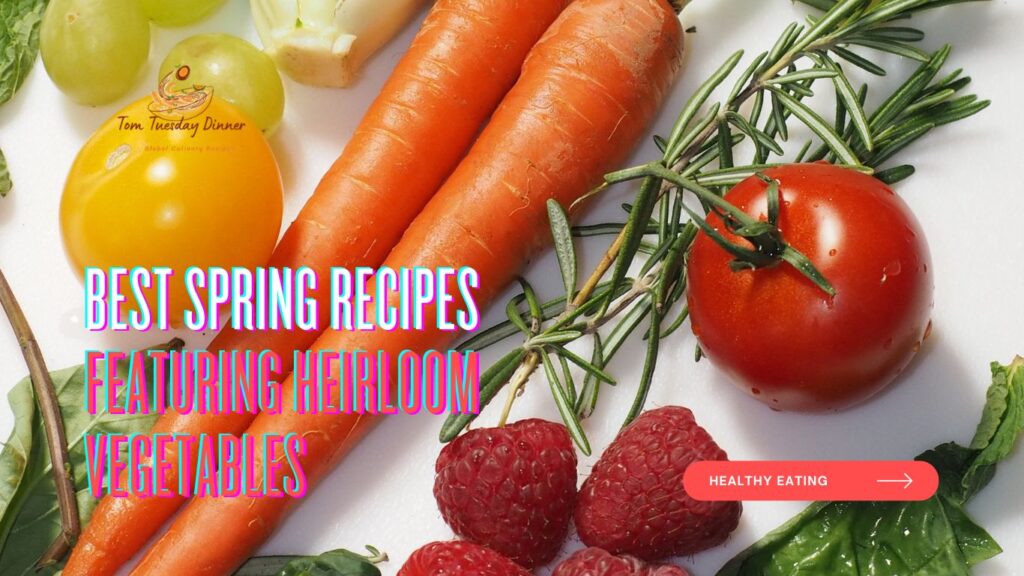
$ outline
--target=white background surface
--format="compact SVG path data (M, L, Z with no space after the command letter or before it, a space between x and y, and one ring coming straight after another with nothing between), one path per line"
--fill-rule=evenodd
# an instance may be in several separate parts
M667 341L648 405L686 404L733 459L905 459L946 440L968 442L977 422L992 359L1004 362L1024 351L1024 219L1024 191L1020 184L1020 152L1024 147L1020 65L1024 58L1024 5L1006 0L952 7L914 22L929 32L925 47L955 44L950 67L963 67L976 79L972 89L995 103L978 117L936 132L901 156L918 167L918 174L898 187L929 234L936 272L935 332L912 367L896 385L864 406L836 415L777 414L733 389L707 362L693 363L694 338L683 329ZM95 128L120 107L148 92L156 79L156 67L174 42L199 32L223 31L257 42L245 0L234 0L205 22L183 30L155 30L150 64L135 91L114 105L90 110L71 103L55 89L39 63L21 93L0 111L0 145L6 153L17 188L0 205L0 264L19 296L52 368L81 363L83 349L140 347L168 339L164 334L121 336L86 333L80 326L81 288L64 259L56 215L64 178L76 152ZM340 546L358 549L369 542L389 552L393 561L383 566L384 574L394 574L411 551L430 540L451 538L430 496L440 418L397 416L379 427L299 509L265 547L264 553L313 553ZM286 80L288 101L285 121L271 140L284 173L288 223L341 149L415 30L412 26L374 58L359 85L346 91L307 88ZM684 11L685 24L699 27L690 40L686 71L655 130L664 133L690 91L738 47L752 54L769 47L786 24L806 12L784 0L699 0ZM1005 548L1004 554L976 569L977 575L1024 575L1024 451L1019 449L968 510ZM699 576L710 576L728 558L801 509L800 503L747 503L740 527L725 546L679 561ZM586 425L597 453L608 444L626 411L639 371L639 348L626 348L611 368L622 383L616 392L603 394L597 414ZM26 373L13 335L0 323L0 392L9 388ZM512 416L558 418L545 387L533 385ZM536 262L529 274L549 296L559 289L550 254ZM599 221L620 217L617 207L630 193L623 191L606 197L588 219ZM5 402L0 402L0 437L6 437L12 422ZM591 266L603 248L599 240L583 249ZM204 346L209 336L185 335L190 347ZM893 61L893 77L904 77L908 65ZM652 158L653 145L645 144L638 157ZM494 422L497 410L487 410L481 422ZM593 461L581 462L581 481ZM580 545L572 539L562 555Z

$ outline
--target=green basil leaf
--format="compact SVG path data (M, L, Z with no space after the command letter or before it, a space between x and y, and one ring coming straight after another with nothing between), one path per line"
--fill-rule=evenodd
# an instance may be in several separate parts
M717 575L798 576L822 575L923 576L968 576L969 572L951 523L937 497L923 502L872 502L860 503L840 502L816 504L778 531L772 533L750 550L726 565Z
M60 566L49 567L36 573L33 566L60 532L60 516L42 420L34 398L31 381L26 377L9 392L8 399L15 418L14 430L0 453L0 576L42 574L54 574ZM69 447L69 454L82 523L87 521L96 503L89 490L86 469L84 435L89 434L120 434L147 433L159 415L133 415L113 416L105 413L89 414L83 405L85 373L83 365L54 372L51 374L65 426ZM118 367L121 377L127 379L129 366L125 363ZM179 349L183 343L177 339L168 346ZM152 375L148 365L146 375Z
M985 409L980 423L970 447L980 452L965 475L962 484L965 500L970 498L985 485L994 473L994 466L1009 455L1018 438L1024 430L1024 358L1017 357L1012 363L1004 367L995 362L991 365L993 382L988 391Z
M380 572L371 559L343 549L339 549L323 553L318 556L281 556L259 557L250 560L235 572L234 576L381 576Z
M1 149L0 152L0 198L5 196L12 190L13 186L6 159Z
M944 510L951 527L956 535L958 546L968 567L971 567L1002 552L1001 548L989 534L969 517L960 505L949 502L945 502Z
M936 447L920 455L917 459L929 462L937 470L940 480L939 491L948 498L961 503L965 501L962 480L970 468L976 452L958 444L950 442Z
M23 84L37 57L39 44L39 31L47 0L3 0L0 4L0 105L10 100ZM13 186L4 155L0 150L0 198L5 196L12 190Z
M827 574L834 576L968 576L973 566L1000 553L1001 549L991 536L965 513L963 505L994 477L996 464L1007 457L1024 429L1024 359L1018 357L1009 365L992 364L993 377L980 423L974 439L969 447L948 442L922 454L917 458L931 463L939 473L940 486L936 495L924 502L822 502L814 504L731 560L718 572L718 576L794 576Z
M4 0L0 5L0 105L10 100L22 85L37 58L39 42L39 29L46 6L46 0Z

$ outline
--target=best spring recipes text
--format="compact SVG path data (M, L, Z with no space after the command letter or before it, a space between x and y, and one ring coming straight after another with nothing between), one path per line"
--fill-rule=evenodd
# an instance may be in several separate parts
M289 362L276 350L187 350L163 347L144 350L87 350L84 407L91 413L122 417L135 414L198 413L224 415L245 413L338 415L343 414L474 414L480 411L480 369L476 352L465 350L291 350ZM172 322L168 314L167 283L176 272L167 268L87 269L85 276L85 324L88 330L146 330L180 325L193 331L214 330L227 321L237 330L431 330L454 331L475 329L480 315L472 296L480 281L474 269L331 269L327 295L317 293L320 278L310 269L188 269L183 276L193 306ZM106 492L115 496L300 497L305 493L305 475L299 463L307 445L305 436L265 434L262 438L175 434L132 435L92 434L84 438L90 489L97 497ZM176 478L164 474L174 466L183 470ZM318 327L318 318L330 318L329 326ZM196 466L185 471L182 464L196 460ZM330 311L317 309L325 301Z

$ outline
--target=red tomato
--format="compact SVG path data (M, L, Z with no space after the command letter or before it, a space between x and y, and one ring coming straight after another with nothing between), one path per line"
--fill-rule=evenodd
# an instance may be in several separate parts
M852 170L821 163L790 165L763 172L780 183L779 227L786 241L809 258L837 290L831 298L792 267L783 263L762 269L733 272L728 265L733 258L703 233L696 239L689 259L688 290L692 327L705 354L746 392L776 409L806 411L840 410L864 400L888 385L909 363L929 331L933 292L930 256L924 233L906 204L879 180ZM733 188L725 198L755 218L764 219L767 211L766 183L753 176ZM746 242L727 232L721 219L713 215L708 221L732 242Z

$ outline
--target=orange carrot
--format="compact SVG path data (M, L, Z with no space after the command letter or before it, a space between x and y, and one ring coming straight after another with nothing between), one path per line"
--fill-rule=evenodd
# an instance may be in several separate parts
M438 0L411 46L397 66L346 147L282 239L268 265L276 267L310 266L322 280L328 277L330 266L378 266L411 222L465 154L482 125L516 81L526 55L570 0ZM63 572L67 576L102 576L111 574L133 556L184 502L184 498L108 498L102 499ZM306 350L320 333L296 330L271 332L235 331L226 327L212 343L210 350L275 350L286 363L283 374L289 374L293 350ZM241 434L252 421L255 415L167 415L159 420L152 432L193 434ZM320 327L329 325L326 288L317 293ZM177 485L178 470L175 465L166 476L167 485ZM177 462L177 454L167 453L166 461Z
M566 207L600 181L602 176L624 160L652 119L679 67L682 38L679 22L666 0L575 0L528 56L521 75L468 155L411 226L383 264L388 267L474 267L479 273L481 286L473 298L483 304L492 301L550 235L545 202L552 197ZM228 575L270 536L296 499L284 498L194 498L132 574L139 575ZM311 485L325 476L377 417L297 414L288 405L281 415L261 414L246 432L258 438L266 434L297 434L306 439L306 451L300 462ZM403 349L421 351L449 346L452 335L434 328L420 331L325 332L313 346L314 350L382 350L395 359ZM264 454L256 454L256 469L262 474ZM293 382L289 378L283 396L291 399ZM336 390L330 404L338 405Z

